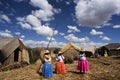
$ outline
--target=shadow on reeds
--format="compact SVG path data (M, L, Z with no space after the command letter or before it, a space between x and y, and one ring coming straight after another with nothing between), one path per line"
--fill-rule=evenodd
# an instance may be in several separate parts
M42 72L37 71L36 73L40 75L41 77L42 73Z
M76 74L84 74L86 73L74 71L66 71L69 72Z
M42 76L42 72L37 71L36 73L40 75L41 76ZM53 74L55 74L55 71L53 71Z
M120 55L118 56L113 57L113 59L118 59L119 60L120 59Z

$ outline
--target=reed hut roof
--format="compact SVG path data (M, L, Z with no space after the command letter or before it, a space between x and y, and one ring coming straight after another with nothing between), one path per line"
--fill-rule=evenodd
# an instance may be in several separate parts
M17 38L4 38L0 39L0 53L2 56L3 61L6 57L7 58L10 54L11 55L13 51L19 47L20 50L24 49L25 47L23 43Z
M76 50L81 51L81 49L77 46L71 42L69 43L63 47L60 51L63 53L72 48L74 48Z
M120 48L120 43L112 43L104 46L110 50L118 50L119 46Z

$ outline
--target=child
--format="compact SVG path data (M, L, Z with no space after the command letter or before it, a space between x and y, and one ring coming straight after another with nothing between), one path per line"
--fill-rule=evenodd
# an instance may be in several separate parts
M77 70L80 70L80 73L84 73L89 70L89 67L88 62L85 56L85 53L82 51L81 50L78 56L79 61L78 62Z

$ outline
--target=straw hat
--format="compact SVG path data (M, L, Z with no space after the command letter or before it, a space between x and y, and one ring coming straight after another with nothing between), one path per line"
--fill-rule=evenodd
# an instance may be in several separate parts
M50 51L49 50L45 50L44 53L49 53Z
M81 48L81 51L85 51L84 48Z
M59 50L58 54L62 54L61 50L60 52Z

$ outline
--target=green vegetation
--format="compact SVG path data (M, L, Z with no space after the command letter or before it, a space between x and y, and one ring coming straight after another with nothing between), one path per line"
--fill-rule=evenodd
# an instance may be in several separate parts
M56 48L54 51L54 54L58 54L59 50L59 49Z
M35 62L36 60L40 58L40 53L39 49L27 48L29 55L30 62L31 64Z

